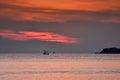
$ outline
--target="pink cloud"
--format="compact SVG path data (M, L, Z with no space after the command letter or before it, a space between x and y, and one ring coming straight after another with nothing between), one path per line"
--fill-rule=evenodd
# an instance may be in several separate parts
M26 31L22 31L16 32L9 30L3 30L0 32L0 36L5 37L3 38L7 38L13 40L27 41L28 40L37 40L44 41L53 42L68 43L78 43L78 40L75 38L70 37L63 35L51 32L38 32Z

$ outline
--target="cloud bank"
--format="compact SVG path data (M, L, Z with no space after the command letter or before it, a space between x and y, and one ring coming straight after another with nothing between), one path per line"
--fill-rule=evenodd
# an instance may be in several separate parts
M21 21L19 20L26 21L30 21L47 22L59 22L74 21L78 21L83 20L92 21L107 22L111 22L120 23L120 7L119 5L120 1L118 0L103 0L105 1L97 0L56 0L37 0L4 0L5 1L0 1L0 17L8 18L9 19L16 20Z
M45 41L52 42L67 43L78 43L78 40L76 38L72 38L67 36L56 33L48 32L37 32L25 31L21 31L17 32L9 30L3 30L0 32L0 36L5 37L3 38L7 38L13 40L27 41L28 40L36 40Z

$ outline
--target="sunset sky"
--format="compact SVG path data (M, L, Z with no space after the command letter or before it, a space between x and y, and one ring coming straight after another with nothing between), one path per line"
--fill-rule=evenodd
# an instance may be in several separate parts
M120 47L120 0L1 0L0 3L0 51L1 53L8 52L40 52L44 50L60 52L70 52L87 53L98 52L104 48L109 47Z

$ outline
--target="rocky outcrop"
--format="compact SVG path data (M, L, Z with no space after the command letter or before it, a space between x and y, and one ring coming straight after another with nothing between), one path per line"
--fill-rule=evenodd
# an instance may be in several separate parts
M120 48L114 48L116 47L112 48L107 48L103 49L100 53L104 53L111 54L111 53L116 54L120 54Z

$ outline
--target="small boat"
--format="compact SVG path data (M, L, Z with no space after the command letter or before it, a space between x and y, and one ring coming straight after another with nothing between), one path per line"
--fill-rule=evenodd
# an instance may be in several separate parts
M57 52L52 52L54 54Z
M45 49L43 53L45 55L49 55L49 51L48 53Z

